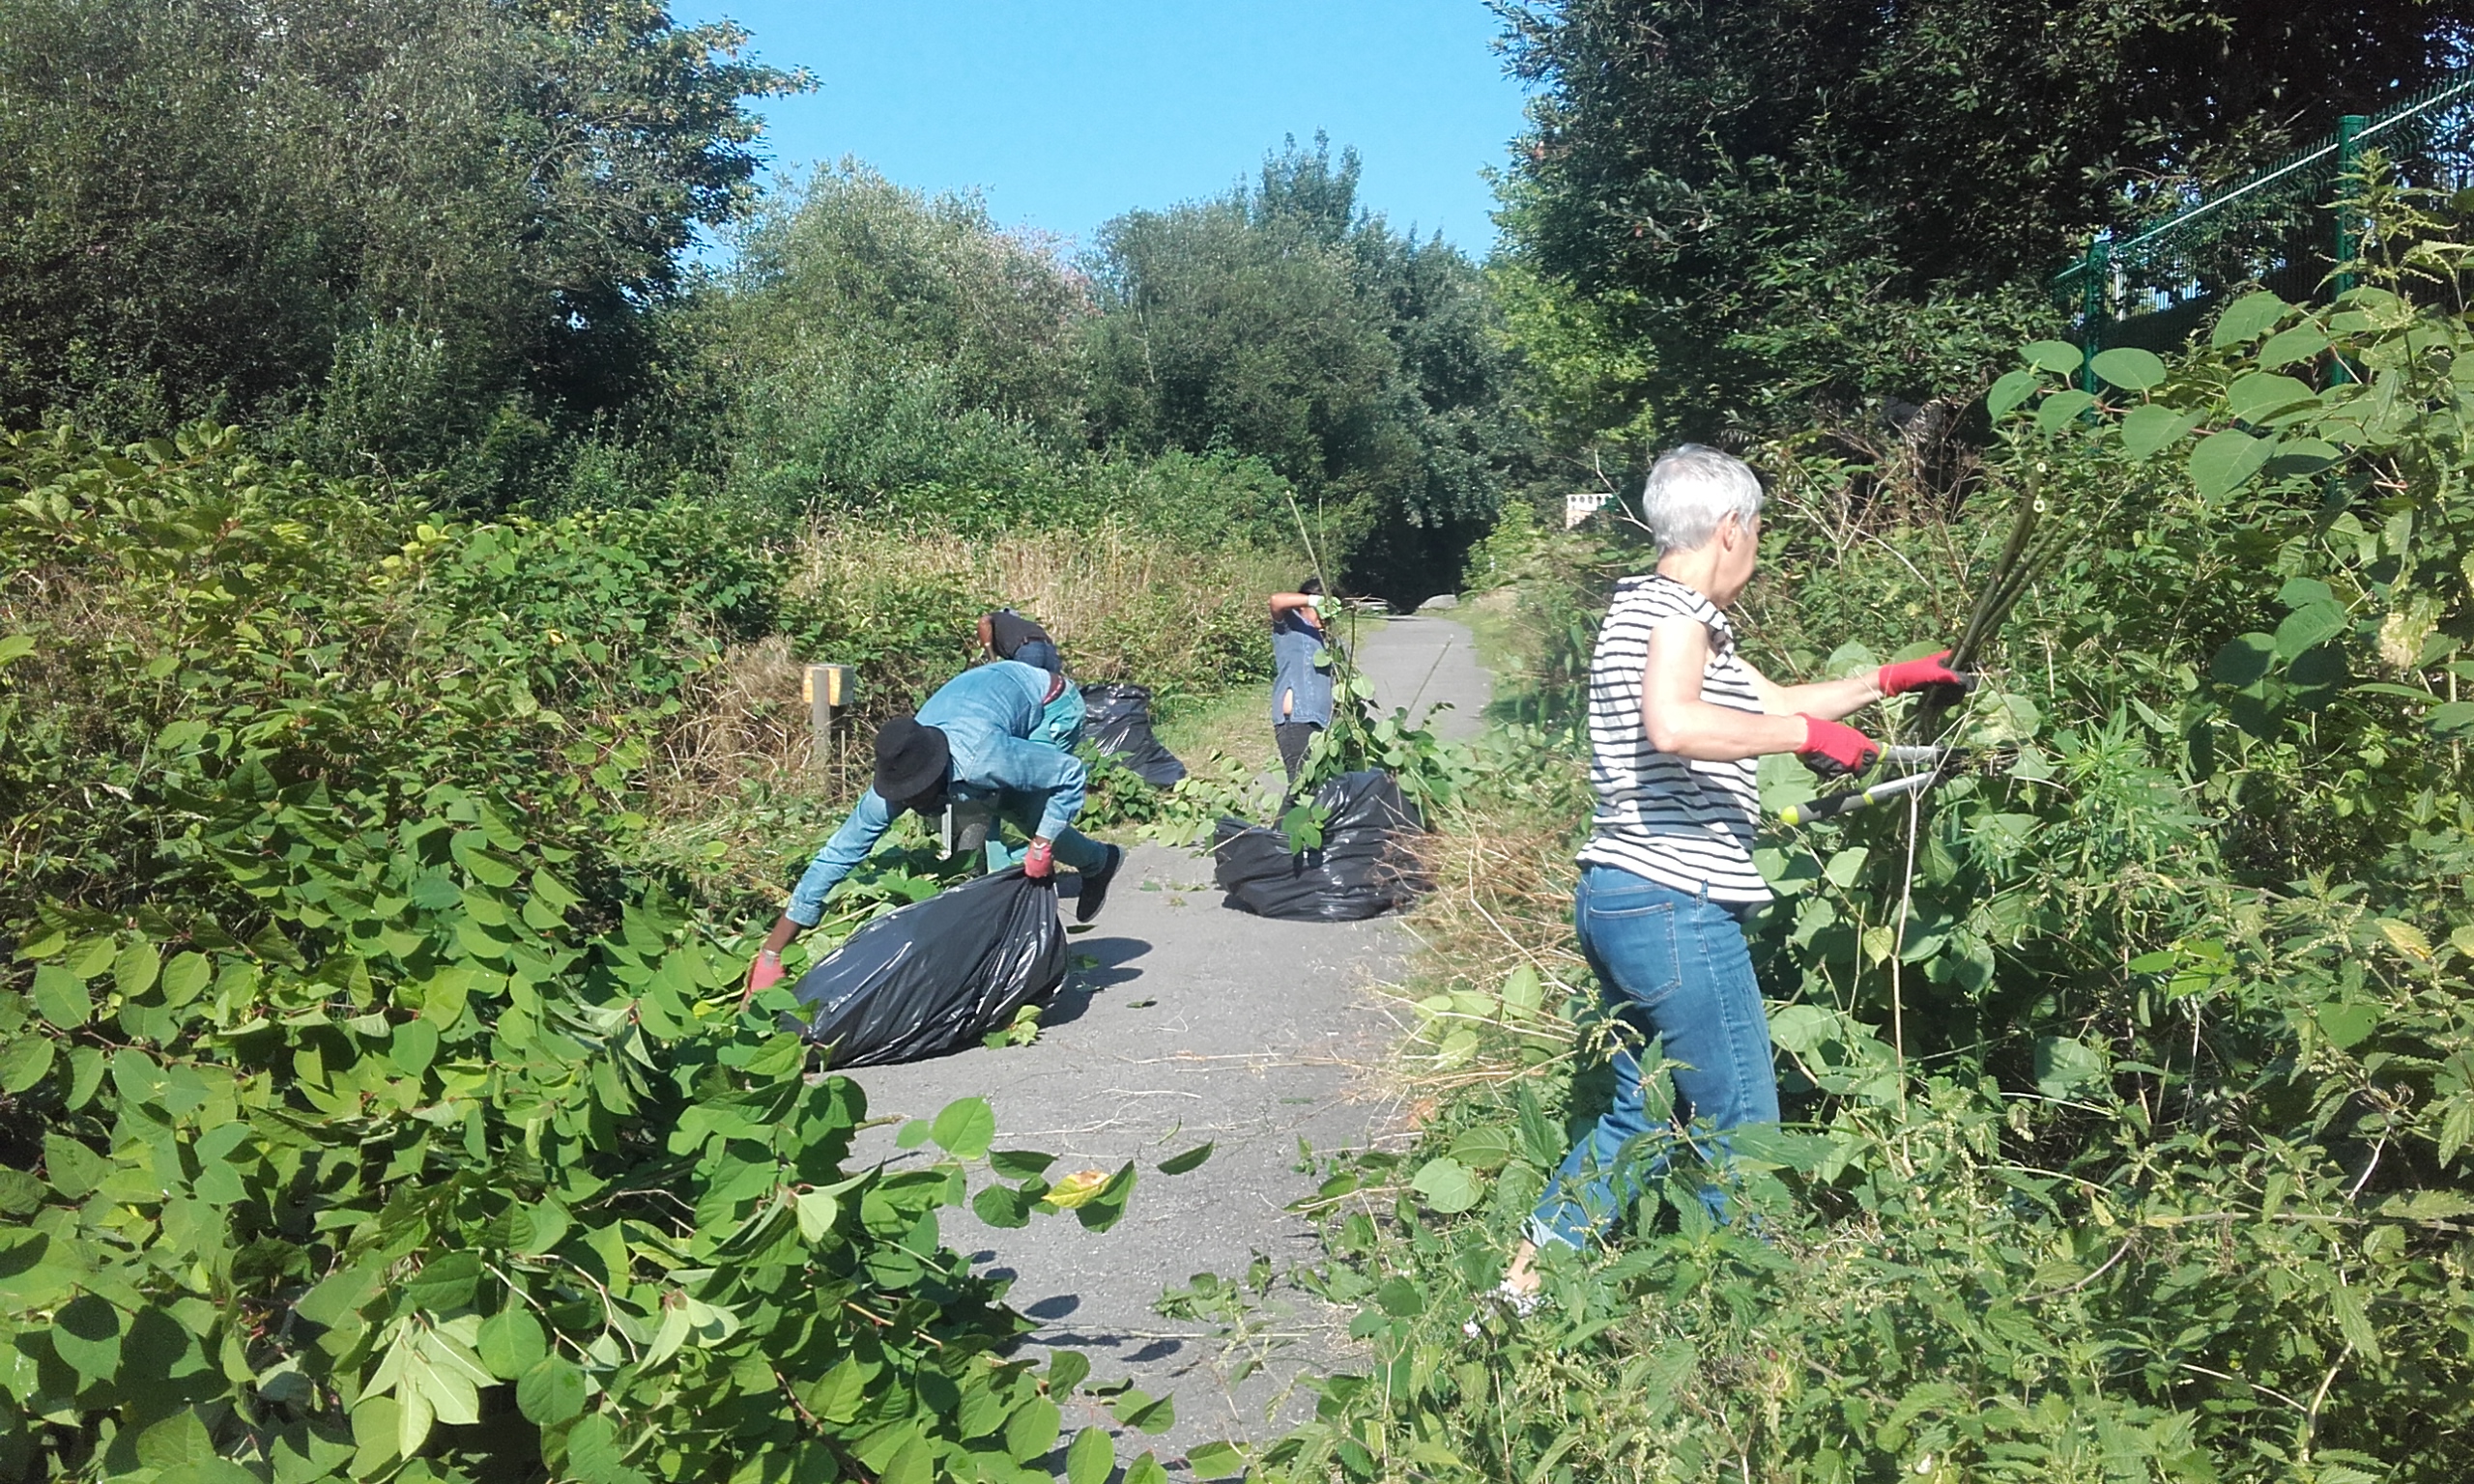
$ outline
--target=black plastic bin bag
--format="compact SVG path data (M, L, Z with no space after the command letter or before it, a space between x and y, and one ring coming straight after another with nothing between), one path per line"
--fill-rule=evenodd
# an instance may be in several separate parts
M1220 822L1215 849L1217 885L1226 894L1226 904L1268 918L1304 921L1354 921L1408 905L1424 886L1409 838L1424 831L1422 816L1389 774L1370 770L1345 775L1321 785L1313 801L1328 813L1321 847L1293 853L1283 832L1230 818Z
M913 1061L979 1045L989 1032L1011 1023L1020 1008L1051 995L1065 977L1067 938L1058 917L1053 878L1032 881L1016 868L960 885L861 926L834 954L810 968L792 987L807 1010L804 1017L785 1016L786 1027L829 1049L829 1066L838 1069Z
M1081 687L1085 709L1085 734L1099 750L1157 788L1169 789L1187 776L1186 766L1162 744L1153 729L1148 689L1132 684L1097 683Z

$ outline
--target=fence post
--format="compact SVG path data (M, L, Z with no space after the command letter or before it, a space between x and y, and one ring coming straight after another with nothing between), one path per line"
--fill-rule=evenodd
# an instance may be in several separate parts
M849 669L842 665L812 664L803 668L802 688L811 711L814 764L820 768L829 763L831 735L835 709L844 704Z
M2092 366L2094 358L2103 348L2102 328L2110 312L2110 241L2100 237L2091 240L2083 267L2083 388L2092 394L2098 391L2098 380Z
M2337 188L2340 198L2335 257L2339 270L2335 279L2336 291L2340 296L2355 287L2354 275L2345 270L2356 257L2360 225L2342 206L2342 198L2351 190L2361 153L2357 140L2369 122L2365 116L2348 114L2340 117L2337 132Z

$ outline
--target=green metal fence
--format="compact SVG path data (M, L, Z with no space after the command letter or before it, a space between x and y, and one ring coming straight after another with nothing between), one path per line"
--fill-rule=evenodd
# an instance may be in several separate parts
M2413 184L2458 188L2474 181L2474 70L2440 82L2374 116L2345 115L2331 135L2226 191L2193 203L2168 219L2129 235L2099 234L2084 257L2050 280L2057 306L2069 316L2088 357L2107 346L2139 346L2162 352L2177 348L2227 296L2260 287L2296 300L2312 298L2337 273L2337 287L2346 286L2341 269L2351 257L2359 231L2339 219L2333 206L2364 152L2376 148Z

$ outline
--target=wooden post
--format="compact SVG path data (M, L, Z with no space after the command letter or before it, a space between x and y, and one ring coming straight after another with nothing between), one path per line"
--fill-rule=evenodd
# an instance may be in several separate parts
M829 761L831 734L835 709L847 703L849 666L812 663L803 669L803 697L810 706L814 743L813 761L819 768Z

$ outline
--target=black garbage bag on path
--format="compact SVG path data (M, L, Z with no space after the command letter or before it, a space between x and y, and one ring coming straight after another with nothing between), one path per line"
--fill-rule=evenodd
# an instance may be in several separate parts
M919 1060L981 1044L988 1032L1011 1023L1019 1008L1051 995L1065 976L1067 938L1058 917L1053 878L1031 881L1017 867L960 885L861 926L837 951L806 971L792 988L808 1010L805 1017L785 1015L785 1027L829 1048L829 1063L835 1070Z
M1424 831L1422 815L1390 774L1372 769L1345 775L1322 785L1313 800L1328 815L1320 847L1293 854L1284 832L1229 818L1220 822L1215 848L1217 885L1227 895L1226 903L1264 917L1304 921L1354 921L1408 905L1425 886L1407 838Z
M1149 691L1142 686L1115 683L1098 683L1082 686L1086 735L1097 748L1157 788L1169 789L1187 776L1186 766L1163 745L1153 730Z

